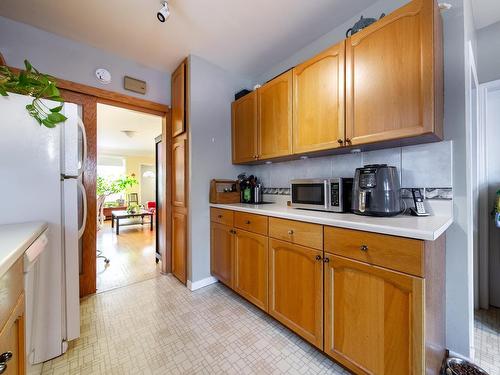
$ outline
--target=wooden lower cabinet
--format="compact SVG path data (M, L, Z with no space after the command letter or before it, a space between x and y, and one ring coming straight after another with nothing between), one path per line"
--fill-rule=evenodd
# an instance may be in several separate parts
M175 277L179 279L182 283L186 283L187 275L186 259L187 249L187 217L185 214L174 211L172 215L172 272Z
M261 235L238 229L236 229L234 239L234 290L263 310L268 312L268 240L266 236Z
M13 357L6 363L7 365L6 371L1 374L6 375L25 375L25 348L24 337L25 333L24 322L24 293L19 298L17 305L0 332L0 355L7 352L11 352Z
M224 284L233 289L233 275L234 253L234 237L232 228L233 227L213 222L211 224L211 274Z
M358 374L424 374L424 343L423 339L424 315L424 280L420 278L326 253L325 258L324 296L325 342L324 351L342 364Z
M269 314L317 347L323 350L323 272L322 251L297 245L282 241L269 239Z

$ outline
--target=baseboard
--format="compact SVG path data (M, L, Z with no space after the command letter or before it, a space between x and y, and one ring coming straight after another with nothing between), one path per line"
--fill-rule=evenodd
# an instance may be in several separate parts
M218 282L218 281L219 280L214 277L211 276L204 279L198 281L192 282L189 279L187 282L187 288L192 291L194 291Z

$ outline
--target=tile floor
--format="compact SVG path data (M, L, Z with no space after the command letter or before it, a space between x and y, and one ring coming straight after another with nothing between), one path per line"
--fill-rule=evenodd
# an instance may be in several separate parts
M71 343L69 351L64 355L44 364L43 371L44 375L68 374L264 374L349 374L324 355L261 311L220 284L215 284L191 293L172 276L160 276L155 278L95 295L83 300L81 306L82 323L81 338Z
M475 312L475 362L491 375L500 375L500 309L496 308L491 308L488 310L479 310Z
M101 257L97 259L97 290L100 292L142 281L158 276L160 272L160 268L155 262L155 231L150 231L149 224L120 227L120 234L116 235L115 231L111 227L111 221L107 220L102 229L98 231L97 238L97 248L102 251L103 255L110 259L110 263L106 265Z

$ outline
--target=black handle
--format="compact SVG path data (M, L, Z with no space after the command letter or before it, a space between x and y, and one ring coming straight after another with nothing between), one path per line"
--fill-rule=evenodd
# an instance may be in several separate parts
M318 261L319 261L323 258L319 255L318 255L314 258Z
M222 216L224 215L219 214L218 217L219 219L224 217Z
M361 245L360 248L360 250L365 252L368 251L368 246L366 245Z
M4 363L10 361L12 359L13 355L13 353L9 351L5 352L0 355L0 363Z
M337 142L340 144L338 145L342 145L343 144L343 140L342 139L338 139Z
M324 263L329 263L329 258L326 257L323 259Z
M244 223L246 224L247 224L247 225L251 223L250 220L248 220Z
M1 364L0 362L0 374L3 374L7 369L7 364L2 362Z

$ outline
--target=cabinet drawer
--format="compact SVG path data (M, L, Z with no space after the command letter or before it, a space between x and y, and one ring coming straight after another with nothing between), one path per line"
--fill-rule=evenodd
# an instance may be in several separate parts
M324 250L331 253L371 264L376 265L409 274L424 277L424 242L419 240L405 238L393 236L333 227L325 227L324 231L325 245Z
M211 208L210 215L210 221L230 226L234 225L233 224L233 219L234 215L233 211L229 210L222 209L216 208Z
M23 287L24 283L23 278L23 257L21 256L0 279L0 330L4 326L15 307L20 295L22 294L24 289Z
M259 234L266 235L267 237L268 231L268 216L257 215L243 212L234 212L234 225L235 227Z
M281 240L304 246L321 250L323 249L323 230L321 225L313 224L290 220L274 218L270 217L269 220L269 236Z

